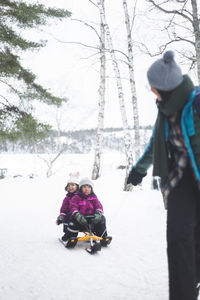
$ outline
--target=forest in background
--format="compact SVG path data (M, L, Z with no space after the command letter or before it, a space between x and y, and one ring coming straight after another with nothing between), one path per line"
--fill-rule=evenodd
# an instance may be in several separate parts
M40 141L34 141L30 140L22 139L16 142L4 140L0 141L0 152L11 153L49 153L54 154L62 152L63 153L88 153L94 150L95 144L96 135L97 129L83 129L81 130L76 130L67 132L61 131L50 131L49 135L44 139ZM104 136L102 148L102 151L110 150L122 152L123 154L124 150L123 129L121 128L104 128ZM141 148L141 152L145 149L152 131L152 126L141 126L140 129ZM130 129L130 133L134 131L134 129Z

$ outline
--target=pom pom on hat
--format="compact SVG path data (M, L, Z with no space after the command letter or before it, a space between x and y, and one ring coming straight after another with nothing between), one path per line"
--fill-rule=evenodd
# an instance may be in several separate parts
M79 172L75 173L71 173L70 172L69 177L67 181L67 185L70 183L74 183L78 185L79 185Z
M183 80L183 76L180 68L176 63L174 59L174 52L172 51L167 51L163 54L163 58L159 59L152 64L148 70L147 73L148 80L150 85L155 88L162 91L170 91L174 89L179 85L181 84Z
M163 59L165 63L170 63L174 58L174 52L170 50L168 51L166 51L163 56Z

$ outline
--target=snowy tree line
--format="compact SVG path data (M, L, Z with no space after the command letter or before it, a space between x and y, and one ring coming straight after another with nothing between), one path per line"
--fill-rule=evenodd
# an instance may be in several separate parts
M19 153L35 153L39 154L48 153L56 154L60 152L65 153L88 153L95 150L94 149L97 131L96 129L84 129L80 130L65 132L51 131L47 138L41 141L31 141L23 140L25 141L20 140L16 142L8 141L4 140L0 140L0 152ZM123 132L123 128L106 128L102 131L104 132L104 137L102 145L102 151L111 150L115 151L124 152ZM152 130L152 126L142 126L139 128L141 141L140 150L143 151L146 146ZM130 132L134 132L133 128Z

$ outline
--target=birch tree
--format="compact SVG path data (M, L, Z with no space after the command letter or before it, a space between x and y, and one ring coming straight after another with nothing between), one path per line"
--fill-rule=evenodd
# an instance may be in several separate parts
M131 138L129 130L125 106L124 95L121 79L120 72L116 55L114 50L113 43L109 27L106 18L105 14L105 10L101 0L97 0L97 4L99 8L100 12L101 22L103 24L105 32L107 42L112 61L113 69L115 76L118 94L121 115L124 133L125 152L126 154L126 174L124 186L124 190L128 190L129 189L126 183L127 177L131 168L132 168L133 163Z
M198 80L200 85L200 19L198 11L198 5L197 0L184 1L164 1L145 0L150 3L159 11L169 16L167 23L164 27L168 34L169 40L160 46L160 54L165 50L167 46L173 43L178 43L183 42L191 47L192 46L191 51L186 52L186 47L182 47L181 53L186 59L190 61L190 68L196 67ZM170 9L168 5L173 3L174 8Z
M134 130L134 140L135 156L136 162L140 156L140 143L139 122L138 107L137 102L136 89L134 71L133 51L133 47L131 29L130 19L126 0L122 0L125 18L126 29L127 35L128 57L129 77L130 82L131 94L133 110Z
M102 146L103 138L104 121L105 99L105 83L106 63L106 59L105 52L109 50L105 48L105 32L104 27L102 23L100 23L100 35L98 31L90 22L78 19L70 19L74 21L81 23L88 28L93 31L98 38L99 43L98 47L91 44L88 44L76 41L62 41L56 38L56 40L62 43L71 44L75 44L89 49L95 52L90 56L94 56L100 55L100 82L98 92L99 96L98 107L99 107L98 118L97 130L96 139L95 154L93 167L92 174L92 179L94 180L100 177L101 161ZM89 1L98 8L96 4L90 0ZM104 0L101 0L103 7L104 5Z
M105 46L105 34L104 25L101 20L100 25L100 76L100 83L98 92L99 94L99 104L98 123L96 141L95 155L92 174L92 179L95 180L100 176L101 157L102 145L103 138L104 120L105 100L105 83L106 67ZM102 6L104 7L104 0L100 0Z

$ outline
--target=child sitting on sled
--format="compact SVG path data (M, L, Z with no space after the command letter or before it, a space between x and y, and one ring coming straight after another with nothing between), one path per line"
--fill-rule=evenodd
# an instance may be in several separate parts
M63 223L63 231L64 233L67 232L67 225L70 219L70 205L72 198L75 194L77 194L79 186L79 181L78 176L79 178L79 173L75 173L75 174L70 173L69 176L70 176L67 182L67 184L65 188L65 191L67 191L67 193L63 201L62 205L60 209L60 215L57 217L56 224L59 225L62 223Z
M83 178L79 184L79 192L73 196L70 204L70 208L71 220L67 226L67 230L65 234L62 238L63 241L66 241L73 237L77 237L79 231L87 231L88 227L88 223L87 216L93 216L91 221L93 228L93 233L100 237L104 238L101 242L102 245L105 246L105 239L107 236L106 224L106 220L103 214L103 207L95 194L93 190L93 182L87 178Z

